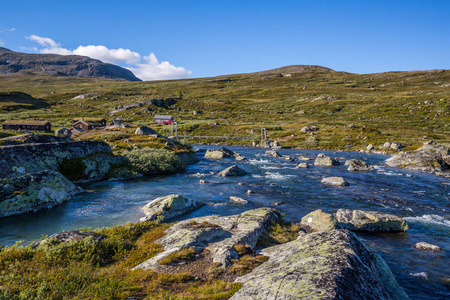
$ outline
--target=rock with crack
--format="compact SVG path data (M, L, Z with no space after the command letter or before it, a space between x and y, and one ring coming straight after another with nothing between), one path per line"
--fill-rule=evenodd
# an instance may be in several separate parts
M324 154L319 154L315 160L314 165L317 166L335 166L339 165L339 162L335 159L328 156Z
M242 176L247 174L247 172L241 168L235 165L232 166L227 168L219 173L219 175L223 177L236 176Z
M241 213L241 214L229 216L221 216L215 215L190 219L179 222L166 230L166 234L155 242L164 247L164 252L160 253L136 266L134 269L157 269L159 261L169 255L182 249L190 247L194 248L197 253L207 248L211 254L214 263L218 263L224 267L228 265L231 260L238 257L237 252L233 249L234 245L239 244L247 245L253 249L256 245L258 239L271 222L277 221L280 217L279 213L275 210L270 208L260 208Z
M309 232L313 232L320 231L336 229L338 228L336 218L331 214L326 213L319 209L312 212L303 217L300 222L299 226L305 229Z
M204 205L204 203L194 200L187 199L180 195L174 194L170 195L157 198L145 205L142 210L146 216L140 219L141 222L150 221L156 221L160 222L167 221L171 219L187 213L199 208Z
M374 169L374 167L364 161L356 159L350 159L345 162L345 165L348 165L348 171L373 171Z
M304 299L409 299L407 295L398 284L388 266L378 255L371 253L361 241L351 232L344 230L331 230L318 232L299 236L295 241L263 249L260 254L271 257L268 261L257 267L250 273L236 279L236 282L243 283L243 287L232 296L230 300L244 300L261 299L270 300L281 299L285 300Z
M402 218L392 215L373 211L351 210L344 209L340 209L336 212L335 216L339 226L343 228L356 231L371 232L402 232L408 230L408 225L406 221Z

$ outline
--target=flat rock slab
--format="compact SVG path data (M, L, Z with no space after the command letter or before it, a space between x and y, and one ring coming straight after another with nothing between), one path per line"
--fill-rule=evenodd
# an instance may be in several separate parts
M236 300L262 299L266 300L323 299L409 299L407 295L398 284L386 263L377 255L371 253L359 239L353 233L343 230L331 230L318 232L299 236L297 240L284 244L264 249L261 254L271 257L268 261L257 267L250 273L236 279L236 281L245 284L229 299Z
M334 177L327 177L322 179L321 182L322 184L336 186L349 186L349 184L344 178L340 177L332 176Z
M247 245L254 249L258 239L272 221L276 221L280 218L279 214L276 210L269 208L260 208L241 213L241 214L229 216L223 216L215 215L204 217L195 218L179 222L168 229L165 236L155 242L163 246L164 251L138 265L134 268L149 269L155 270L158 266L158 262L172 253L180 250L184 248L193 247L197 253L206 248L211 252L214 263L219 263L224 267L229 264L231 260L239 257L233 247L234 245L239 244Z
M204 203L194 200L187 199L180 195L174 194L170 195L157 198L150 202L141 209L146 216L140 219L141 222L150 221L156 221L160 222L167 221L171 219L187 213L199 208L204 205Z
M408 225L406 221L402 218L393 215L372 211L350 210L344 209L340 209L336 212L335 216L337 220L340 227L351 230L369 232L400 232L408 230Z
M426 242L419 242L414 245L414 248L424 250L429 250L438 252L443 250L438 246L431 244L430 244Z

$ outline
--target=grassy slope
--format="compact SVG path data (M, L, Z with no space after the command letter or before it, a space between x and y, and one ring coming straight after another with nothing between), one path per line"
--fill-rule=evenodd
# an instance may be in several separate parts
M310 148L318 148L358 150L371 143L378 146L386 141L398 141L410 147L431 139L450 144L450 70L430 71L394 72L360 75L319 69L314 71L292 73L290 77L266 72L193 79L144 82L124 82L94 78L83 78L20 76L4 76L0 82L0 92L21 91L36 97L55 91L54 93L43 97L50 107L38 109L20 109L9 111L0 105L0 120L12 118L44 118L52 121L54 127L69 126L73 117L104 117L111 121L109 113L116 106L155 97L183 97L176 104L168 108L146 106L154 111L149 113L141 110L145 107L131 109L114 115L130 122L148 125L152 123L154 114L172 114L180 121L179 134L190 133L201 135L229 135L258 137L260 128L267 127L270 138L279 139L283 145ZM87 92L98 93L98 100L84 99L70 100L75 96ZM300 129L306 125L315 125L319 130L312 136L308 133L301 133ZM167 128L155 128L165 134L169 133ZM193 110L199 110L204 113L193 115ZM338 100L327 101L328 96ZM222 125L214 125L215 121Z

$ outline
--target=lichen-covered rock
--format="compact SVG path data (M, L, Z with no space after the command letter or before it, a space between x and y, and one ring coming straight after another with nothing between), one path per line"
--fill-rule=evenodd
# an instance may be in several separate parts
M92 231L88 231L72 230L73 231L62 232L56 233L41 241L36 242L32 244L32 248L36 249L40 244L43 244L50 240L60 242L67 242L73 240L73 239L78 240L82 240L90 236L93 240L97 241L101 241L105 239L106 237L102 235Z
M219 175L223 177L234 176L242 176L247 174L247 172L241 168L235 165L232 166L227 168L219 173Z
M244 205L248 203L248 201L239 197L234 196L230 196L229 198L230 202L237 204L241 204Z
M393 215L370 211L340 209L336 212L335 216L337 220L340 227L351 230L369 232L400 232L408 230L408 225L406 221L402 218Z
M356 159L350 159L345 162L345 165L348 165L348 171L372 171L375 169L371 165L364 161Z
M234 152L224 147L222 147L217 150L207 150L205 154L205 158L212 159L218 159L229 158L233 156L234 154Z
M46 170L39 172L25 175L10 179L0 179L0 217L12 216L35 211L46 208L49 208L69 200L76 194L83 192L83 189L76 186L61 174L56 172Z
M214 215L203 217L195 218L179 222L167 229L164 236L155 242L163 246L164 252L160 253L135 267L134 269L156 269L158 265L158 261L166 257L171 253L178 251L184 248L193 247L196 252L200 252L207 247L212 255L213 262L221 264L224 267L229 264L231 260L238 257L237 252L232 248L237 244L247 245L251 248L254 248L259 238L271 222L277 221L280 217L276 210L269 208L260 208L241 213L241 214L229 216L222 216Z
M141 126L137 128L135 132L136 135L149 135L160 136L157 131L154 130L146 126Z
M184 152L182 153L177 153L176 155L187 165L194 164L200 161L195 153L188 152Z
M141 222L148 221L156 221L160 222L167 221L175 217L185 214L194 210L204 205L204 204L198 201L194 200L187 199L180 195L174 194L170 195L157 198L145 205L142 210L146 216L140 219Z
M301 219L300 226L305 229L309 232L332 230L338 228L336 218L331 214L326 213L319 209L308 214Z
M345 179L341 177L334 176L332 177L327 177L322 179L321 182L323 184L335 186L348 186L349 184Z
M316 159L314 163L315 166L335 166L339 165L339 162L337 160L330 157L324 154L319 154Z
M426 242L419 242L414 245L414 248L424 250L429 250L438 252L442 250L440 247L432 244L430 244Z
M299 236L297 240L288 243L267 248L262 250L261 254L271 257L268 261L257 267L250 273L236 279L236 282L243 283L243 287L232 296L229 300L270 300L281 299L285 300L306 299L409 299L407 295L398 284L388 266L378 255L371 253L359 239L351 232L340 230L318 232Z
M450 165L446 161L446 157L450 154L449 149L444 146L437 144L433 142L426 142L423 146L412 153L407 152L401 153L394 155L385 161L387 165L397 167L404 168L412 170L428 172L434 174L438 175L445 176L446 174L442 172L450 167Z
M60 163L65 159L73 159L85 157L97 153L110 153L111 149L107 143L98 141L73 141L71 142L64 142L29 144L6 146L0 147L0 178L11 178L24 175L16 171L23 168L25 173L33 173L45 170L59 171Z

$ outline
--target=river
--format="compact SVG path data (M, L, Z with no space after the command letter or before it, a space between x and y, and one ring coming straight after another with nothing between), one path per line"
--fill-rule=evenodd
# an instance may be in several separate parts
M139 208L157 197L175 193L210 204L182 218L215 214L228 215L263 206L272 206L283 212L288 221L299 222L302 216L319 208L326 212L334 212L341 208L381 211L405 217L409 224L409 230L405 233L375 234L371 235L358 233L359 238L373 251L379 254L391 268L399 283L412 299L444 299L450 297L450 180L425 173L392 168L385 165L386 155L344 152L281 149L280 154L291 156L292 160L264 156L265 149L246 147L227 147L245 156L248 160L238 162L231 158L218 161L207 160L199 153L200 162L189 167L187 173L128 181L110 181L84 184L87 193L80 195L74 200L54 208L20 216L0 219L0 244L9 246L18 240L29 242L60 231L89 227L93 228L123 224L127 222L137 222L143 215ZM310 158L310 165L319 152L339 159L342 164L334 167L316 167L312 165L307 169L295 168L301 156ZM343 162L351 158L361 159L375 166L375 172L349 172ZM233 178L218 177L216 173L234 164L244 168L250 175ZM343 176L351 185L346 187L323 186L319 181L326 176ZM412 245L422 241L440 246L445 251L435 252L415 249ZM246 206L232 205L227 198L231 196L237 196L250 201ZM201 146L206 149L219 148L214 146ZM199 184L200 179L208 182ZM255 193L247 194L248 189Z

